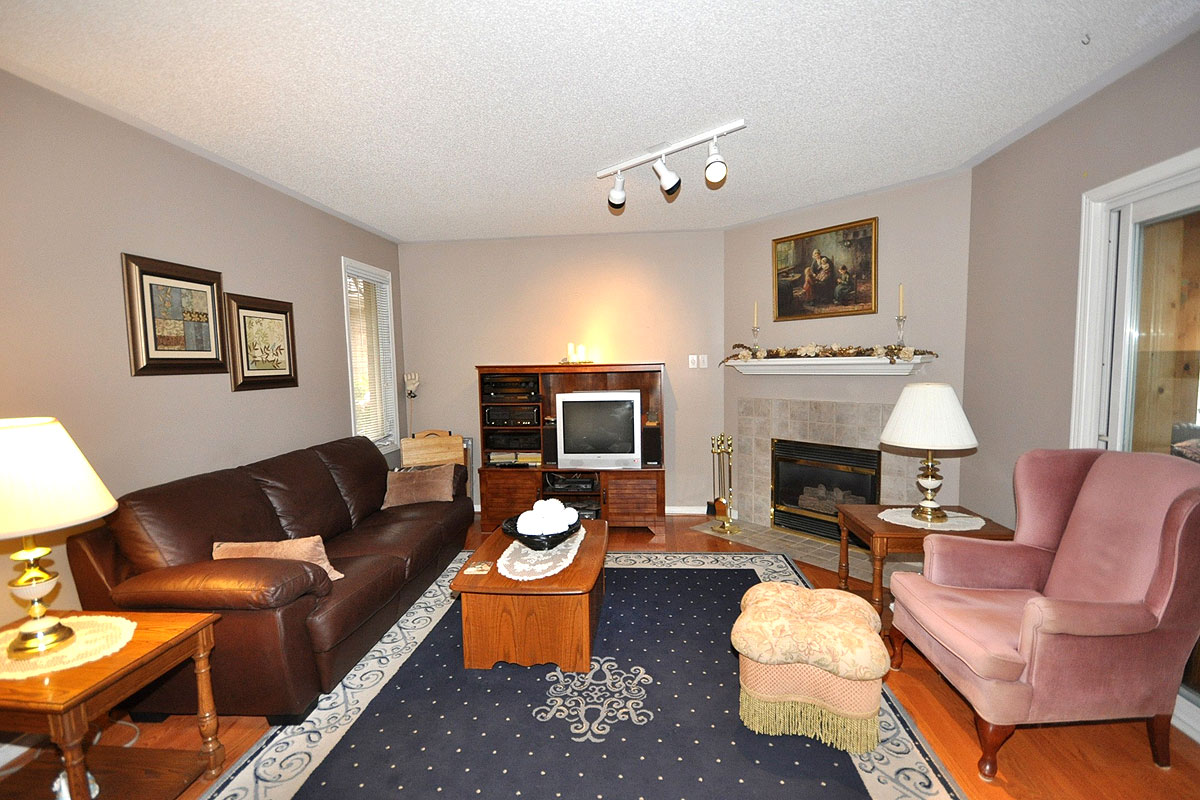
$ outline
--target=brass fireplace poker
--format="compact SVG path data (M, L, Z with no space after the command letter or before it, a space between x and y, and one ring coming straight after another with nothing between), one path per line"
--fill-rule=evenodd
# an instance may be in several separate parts
M733 465L732 461L733 449L733 437L723 433L711 438L713 459L714 511L719 523L711 528L716 533L735 534L741 532L741 527L732 522L733 504Z

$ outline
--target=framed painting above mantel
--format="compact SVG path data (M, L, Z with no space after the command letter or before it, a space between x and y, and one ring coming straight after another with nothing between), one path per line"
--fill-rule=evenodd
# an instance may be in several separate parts
M877 236L878 218L871 218L776 239L772 241L773 275L775 288L774 321L798 320L847 315L877 313Z

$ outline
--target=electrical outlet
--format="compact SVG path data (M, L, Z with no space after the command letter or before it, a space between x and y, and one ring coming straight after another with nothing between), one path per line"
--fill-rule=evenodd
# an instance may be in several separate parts
M699 368L706 369L708 368L708 358L707 354L699 354Z
M688 367L692 369L698 368L697 367L698 360L696 355L691 353L688 357Z

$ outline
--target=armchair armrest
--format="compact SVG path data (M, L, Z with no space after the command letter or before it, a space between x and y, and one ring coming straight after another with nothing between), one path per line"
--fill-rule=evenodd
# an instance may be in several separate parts
M923 572L927 580L938 585L994 589L1031 589L1040 591L1052 565L1054 554L1049 551L1011 541L975 539L947 534L930 534L924 540L923 546L925 557Z
M1158 616L1144 603L1090 601L1043 597L1029 599L1024 607L1020 640L1023 646L1039 634L1063 634L1079 636L1121 636L1147 633L1153 631L1158 625Z
M137 575L122 582L112 592L113 601L120 608L133 609L175 608L179 609L240 610L279 608L306 594L327 595L333 587L324 569L309 562L294 560L259 558L243 558L199 562L153 570Z

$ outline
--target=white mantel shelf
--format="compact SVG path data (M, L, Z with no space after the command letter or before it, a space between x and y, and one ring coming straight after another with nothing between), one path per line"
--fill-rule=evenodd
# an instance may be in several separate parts
M832 375L855 376L904 376L913 374L936 357L931 355L917 355L910 361L897 360L891 363L887 357L811 357L734 360L725 363L744 374L771 375Z

